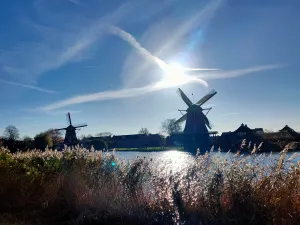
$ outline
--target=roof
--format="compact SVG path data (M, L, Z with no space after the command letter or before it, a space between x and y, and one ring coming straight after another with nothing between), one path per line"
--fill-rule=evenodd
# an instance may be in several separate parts
M287 125L280 130L278 131L281 132L287 133L293 136L299 136L299 133L298 133Z
M253 130L249 128L246 124L244 126L243 122L240 127L236 130L234 132L236 133L241 132L252 133L253 131Z

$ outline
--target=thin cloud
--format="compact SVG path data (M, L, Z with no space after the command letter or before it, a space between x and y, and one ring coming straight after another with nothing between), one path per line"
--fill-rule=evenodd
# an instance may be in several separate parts
M31 89L42 92L54 94L58 92L51 90L42 88L35 86L28 85L20 83L8 81L0 79L1 84L2 83L4 83L8 84L22 87Z
M239 115L241 114L238 112L231 112L229 113L224 113L219 115L226 116Z
M147 87L135 88L117 90L101 92L91 94L83 95L72 97L68 99L60 101L57 102L41 108L43 110L48 111L57 109L71 105L89 102L98 101L102 101L116 99L128 98L138 96L152 92L159 89L156 89L150 86Z
M42 23L44 21L50 26L41 25L41 23L27 19L23 21L22 25L25 25L27 30L32 31L32 34L40 37L40 41L16 43L16 46L6 51L0 51L0 64L7 74L18 76L19 80L23 79L34 81L40 75L46 72L57 69L71 62L77 62L85 59L91 45L102 38L107 32L107 24L116 24L138 7L140 7L139 1L132 1L124 3L120 5L112 11L101 17L89 24L86 20L74 21L74 19L64 15L55 14L50 11L47 6L47 1L35 1L35 6L36 12L40 15ZM80 2L77 0L72 0L73 3ZM57 23L57 21L66 21L63 23Z
M68 0L69 2L75 4L76 5L80 5L81 2L78 0Z
M175 86L159 85L161 82L165 82L168 80L163 79L152 85L146 85L142 87L126 88L122 89L75 96L61 101L56 102L40 108L47 111L57 109L72 105L96 101L102 101L114 99L130 98L172 87ZM219 0L220 1L214 1L198 13L192 17L182 25L178 27L178 31L172 40L169 40L161 49L170 47L188 33L196 26L207 21L213 17L223 1ZM157 65L162 68L167 65L163 60L154 55L145 48L129 33L116 26L112 26L108 29L111 34L116 35L128 43L140 54L149 61ZM199 82L201 81L195 78L205 79L218 79L241 76L256 72L279 68L279 65L268 65L249 68L240 70L222 71L206 74L195 74L195 76L190 76L189 82ZM140 66L134 60L130 68L134 68ZM129 75L132 71L127 71ZM195 68L187 68L191 70ZM202 81L206 83L203 79Z
M156 56L155 56L145 48L136 40L134 36L122 29L116 26L111 26L109 30L110 30L110 33L115 35L119 37L128 43L139 53L146 59L153 62L153 63L157 64L160 68L165 69L168 65L166 62ZM186 71L212 71L217 70L219 69L209 68L182 68Z
M285 66L284 64L274 64L272 65L267 65L259 66L248 68L237 70L225 72L219 72L209 73L205 74L197 75L197 77L205 80L216 79L225 79L238 77L247 75L251 73L254 73L264 71L277 69L281 68Z
M138 88L130 88L117 90L100 92L91 94L75 96L61 101L56 102L47 106L41 107L42 110L48 111L57 109L72 105L84 103L88 102L101 101L116 99L130 98L158 91L169 88L175 86L158 86L155 84ZM233 74L236 76L242 76L251 73L266 70L278 68L279 67L273 66L274 67L268 66L262 66L257 69L259 67L250 68L246 69L223 72L224 75ZM194 79L192 79L188 82L201 82ZM213 79L218 79L218 77L222 77L222 73L219 73L219 76Z
M195 30L207 25L216 14L225 1L221 0L216 0L214 1L209 1L209 3L205 5L200 1L194 4L195 13L190 14L182 23L176 19L174 21L171 16L167 16L152 24L141 37L140 41L146 44L147 48L152 50L150 51L155 54L156 58L159 58L156 56L162 56L167 59L167 58L172 57L179 52L187 52L181 49L186 42L186 38L196 31ZM149 56L148 52L144 52L145 48L140 52L136 47L128 56L122 68L122 75L125 87L138 87L146 84L144 79L147 74L159 74L159 71L148 62L156 61L152 59L143 61L137 58L136 52L142 53L146 58ZM147 77L147 81L152 78ZM134 42L133 38L129 40ZM155 80L154 76L150 76Z
M82 112L83 111L77 110L66 109L64 110L46 110L43 108L32 108L28 109L22 109L22 111L33 113L45 113L51 116L62 115L66 114L68 112L72 114L78 114Z

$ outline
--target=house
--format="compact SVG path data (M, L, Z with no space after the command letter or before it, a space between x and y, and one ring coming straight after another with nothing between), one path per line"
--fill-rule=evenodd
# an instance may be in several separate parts
M219 144L222 150L228 150L236 148L238 144L240 144L245 138L249 143L250 141L253 143L258 143L260 140L264 132L262 128L258 128L252 129L247 126L247 125L242 123L239 128L232 132L223 132L219 139Z
M280 130L279 129L279 133L288 135L289 136L295 138L299 138L300 136L300 134L291 128L287 125L284 127Z

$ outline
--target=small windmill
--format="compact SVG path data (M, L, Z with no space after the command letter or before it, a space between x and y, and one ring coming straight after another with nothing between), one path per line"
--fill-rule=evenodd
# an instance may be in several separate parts
M187 104L188 108L186 110L178 110L183 114L181 118L176 121L176 123L180 123L186 121L186 122L183 134L184 134L185 140L186 145L191 145L193 141L193 149L196 145L197 149L198 147L202 150L207 151L211 144L210 136L207 128L212 129L212 125L207 117L208 112L213 108L202 108L203 103L204 104L215 95L218 93L214 90L213 90L206 95L194 104L185 94L179 87L177 92L184 102ZM187 113L184 114L182 113L183 111ZM204 115L204 111L208 111L205 113Z
M64 128L56 129L56 131L64 130L66 131L65 135L64 144L68 146L73 146L77 144L78 144L78 140L76 134L76 130L79 130L79 128L88 126L86 125L88 124L82 124L74 126L73 127L70 114L68 111L67 115L68 127Z

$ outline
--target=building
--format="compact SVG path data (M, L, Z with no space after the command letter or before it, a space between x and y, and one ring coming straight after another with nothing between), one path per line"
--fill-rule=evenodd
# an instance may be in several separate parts
M158 134L133 134L131 135L121 135L113 136L111 139L111 144L113 148L138 148L153 147L157 147L164 146L164 138L163 138Z
M280 134L285 134L291 137L295 138L299 138L300 136L300 134L291 128L287 125L280 130L279 131Z
M130 135L118 135L102 137L94 137L86 138L86 139L82 141L82 143L85 147L89 148L93 145L95 149L99 150L105 148L105 144L109 148L137 148L156 147L160 147L165 145L165 139L158 134L132 134Z
M228 151L229 150L233 150L237 148L241 143L245 138L247 142L256 143L260 142L261 138L264 133L263 129L261 128L250 129L247 125L242 123L241 126L234 131L232 132L223 132L219 139L219 144L222 150Z

